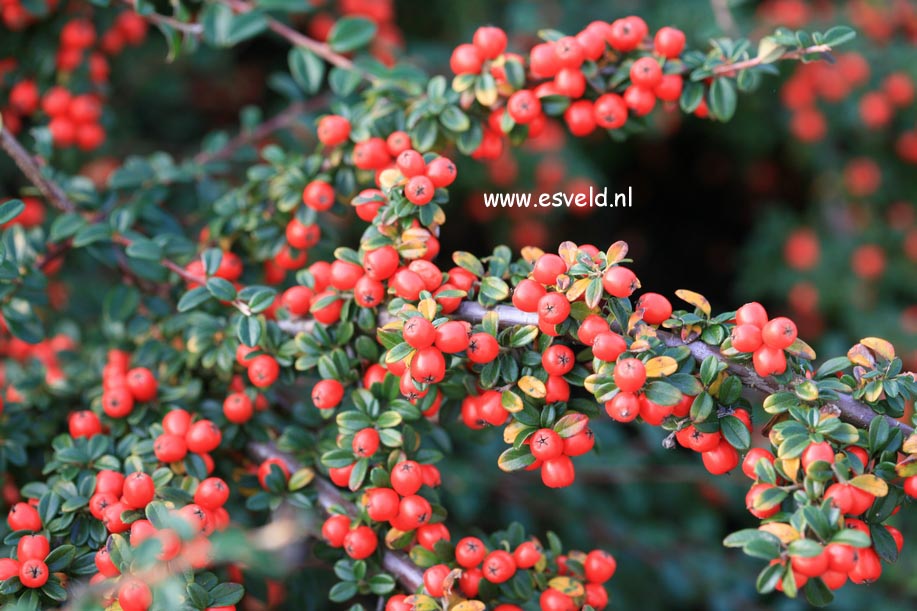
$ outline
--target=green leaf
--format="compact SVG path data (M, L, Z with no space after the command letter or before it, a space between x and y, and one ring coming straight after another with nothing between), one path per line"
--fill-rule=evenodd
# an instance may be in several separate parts
M836 26L831 28L823 34L822 43L832 48L854 39L856 37L856 33L852 28L845 26Z
M343 602L350 599L357 594L357 590L356 583L347 581L348 582L339 582L332 587L328 595L330 600L334 602Z
M469 129L471 124L466 114L456 106L448 106L439 114L439 119L442 125L453 132L463 132Z
M831 538L831 542L847 544L848 545L859 548L865 548L871 546L871 539L868 534L857 529L843 529L837 533Z
M205 302L211 298L210 292L204 287L196 287L183 294L177 305L177 310L180 312L184 312L195 308L199 305Z
M703 422L710 416L714 408L714 401L711 395L707 392L703 392L696 396L690 409L690 413L691 419L695 422Z
M703 100L704 92L704 87L701 83L686 80L679 100L679 104L682 111L686 113L690 113L694 112Z
M710 89L709 98L709 102L711 114L719 120L725 122L730 120L733 116L735 112L737 104L737 94L734 82L728 78L720 77L715 79Z
M369 44L372 40L376 33L376 25L368 19L360 17L345 17L337 21L329 34L328 43L335 52L349 52Z
M291 74L293 78L296 82L306 93L313 94L320 89L325 70L325 62L310 50L300 47L295 47L290 50L288 57L288 62Z
M0 225L6 224L16 218L20 214L22 213L25 208L25 204L19 199L12 199L0 204Z
M816 607L823 607L829 605L834 599L834 595L831 590L827 587L821 579L810 579L807 583L804 589L807 602Z
M125 251L129 257L143 260L158 261L162 260L162 250L156 242L146 239L135 239L127 247Z
M895 562L898 557L898 550L894 539L884 525L878 524L870 524L870 535L872 540L872 544L879 557L886 562Z
M535 462L535 458L531 453L528 447L522 447L520 448L510 448L504 451L498 459L498 465L500 469L506 472L518 471L527 467Z
M823 378L832 375L845 369L851 366L851 362L845 355L827 360L818 368L815 374L815 378Z
M646 398L652 402L662 406L673 406L677 404L681 401L683 395L676 387L669 383L661 380L657 380L649 383L646 388Z
M50 573L62 571L68 567L72 561L76 552L76 548L71 545L63 545L51 551L45 559Z
M212 277L207 280L206 288L214 297L221 301L232 301L236 296L236 290L232 283L220 277Z
M112 233L112 229L108 224L99 224L89 225L79 230L74 236L72 244L76 248L84 247L96 242L110 239Z
M256 9L250 11L234 15L230 22L227 39L221 44L228 46L233 46L247 39L252 38L265 31L268 26L267 18L262 11Z
M740 451L745 451L750 447L751 439L750 433L744 423L735 416L730 415L720 418L721 433L728 443Z
M242 598L244 594L244 590L243 586L237 583L223 583L218 585L210 591L211 601L209 606L214 607L220 607L236 605Z
M791 542L788 547L788 552L790 556L805 557L809 558L818 556L825 550L820 544L813 540L809 539L798 539Z
M245 345L249 347L256 347L261 338L262 328L260 317L246 316L242 316L238 318L237 327L237 334L240 341Z
M339 96L344 97L352 93L359 85L361 81L361 76L357 71L339 67L335 67L330 71L328 80L332 91Z

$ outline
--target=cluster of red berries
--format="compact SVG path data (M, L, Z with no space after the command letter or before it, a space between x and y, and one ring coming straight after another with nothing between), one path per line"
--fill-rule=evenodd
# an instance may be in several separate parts
M133 509L142 510L155 499L155 484L150 476L141 472L135 472L127 476L111 471L101 471L97 477L96 492L90 504L94 516L99 507L106 503L101 518L109 532L114 534L127 533L131 546L136 547L153 538L160 543L156 558L162 562L182 562L194 569L203 569L210 564L210 546L207 538L212 532L224 529L229 523L229 516L224 506L229 497L229 486L221 479L212 477L199 482L192 503L172 512L189 525L195 538L185 542L179 533L171 528L156 528L148 519L139 519L127 524L120 519L122 512ZM95 564L98 571L89 582L94 585L105 583L110 579L119 579L116 594L122 609L145 611L152 603L152 593L146 584L128 575L123 575L110 556L110 543L106 543L95 554ZM111 501L119 496L121 500Z
M793 113L790 124L791 130L795 137L805 142L813 142L821 140L827 132L827 126L823 113L817 108L817 101L821 99L829 103L837 103L847 98L855 89L863 86L868 82L871 68L863 56L854 52L838 55L837 63L833 64L818 62L800 65L782 87L781 98L783 105ZM900 79L896 76L890 83L891 89L886 92L897 98L904 93L900 89ZM875 109L869 107L875 103L867 102L865 110L861 105L861 112L865 115L863 120L876 121Z
M859 548L840 542L830 542L822 546L820 553L806 556L793 556L789 559L797 588L801 588L811 578L820 578L829 589L837 590L849 580L856 584L871 583L880 577L882 570L881 561L874 547ZM870 509L877 498L870 492L847 481L837 481L826 488L823 498L837 508L845 520L845 527L870 534L869 526L858 517ZM769 490L774 488L775 484L759 482L756 467L763 460L773 464L775 460L773 453L761 448L755 448L748 452L743 462L743 473L756 482L746 495L746 507L756 517L765 520L778 514L781 509L780 503L761 505L759 499ZM821 461L837 469L836 458L838 454L828 441L811 443L800 455L800 464L805 473L814 462ZM864 468L870 463L867 451L858 446L846 446L842 452L849 456L855 456ZM895 527L884 525L900 552L903 546L903 536ZM778 589L782 590L782 584L778 584Z
M784 373L787 369L786 355L784 351L794 343L797 337L797 327L793 321L785 317L779 317L769 320L765 308L756 302L751 302L738 309L736 313L736 325L733 329L731 339L733 348L740 352L753 354L753 363L756 373L761 376L776 375Z
M130 362L130 354L120 350L111 350L108 354L107 362L103 370L102 377L103 392L101 401L104 414L117 419L125 418L131 414L136 402L149 402L156 399L158 388L158 383L154 375L148 368L138 367L128 370ZM93 432L89 431L86 436L92 436Z
M58 384L66 378L60 362L60 353L75 350L75 343L71 337L61 334L41 341L35 344L30 344L9 334L5 322L0 316L0 354L20 362L25 363L34 359L43 366L45 382L52 386ZM0 380L3 384L5 391L5 400L12 402L22 402L22 396L13 385L5 383L5 372L0 367Z
M44 561L50 552L50 543L44 535L26 535L20 538L16 550L16 558L6 558L0 559L0 582L15 576L20 578L21 583L28 588L41 588L47 581L49 577L49 569ZM25 531L36 532L42 530L42 522L37 509L33 504L20 502L13 505L8 513L7 522L11 531Z
M189 452L199 455L204 462L208 473L212 473L214 465L210 453L220 446L222 439L222 433L219 427L211 420L205 419L194 421L192 415L184 409L177 408L170 411L163 417L162 424L163 432L154 441L154 453L157 459L164 463L173 463L183 460Z
M9 93L9 106L3 110L4 128L15 134L21 130L23 119L33 117L40 109L49 120L48 126L55 145L62 148L76 146L85 151L97 150L105 140L105 131L100 122L102 111L102 98L100 94L92 93L75 94L62 86L52 86L41 95L38 83L27 77L14 83ZM72 72L81 66L88 55L88 72L93 85L100 86L108 81L110 69L106 55L117 55L126 44L139 45L145 40L148 25L145 19L131 10L121 13L99 41L93 21L85 18L72 19L63 26L60 33L60 44L56 60L58 70L64 73ZM4 1L2 8L3 20L13 29L21 29L34 21L16 0ZM10 58L0 73L15 68L16 59ZM99 42L102 51L90 51ZM52 11L55 7L56 1L48 6Z
M0 18L6 27L13 31L19 31L28 27L36 22L37 18L30 13L23 4L22 0L0 0ZM46 0L46 10L50 12L56 9L58 0Z
M575 136L587 136L597 128L618 129L626 123L629 114L644 116L652 111L657 101L676 102L682 93L683 81L681 74L665 74L663 68L666 59L678 59L685 46L685 33L671 27L662 27L648 44L649 28L640 17L630 16L612 22L594 21L575 36L567 36L533 46L528 57L528 73L533 81L543 81L532 89L523 88L511 94L503 107L494 107L486 125L483 140L473 157L480 159L494 159L503 151L503 112L508 113L514 124L528 125L528 137L539 137L547 122L540 103L543 97L560 94L573 100L564 113L565 123ZM482 27L475 32L472 43L459 45L452 53L449 66L456 75L477 75L487 72L500 84L507 83L506 63L511 60L524 66L526 58L506 51L507 37L502 28ZM621 93L603 92L595 99L584 98L587 92L587 80L583 70L584 62L601 62L609 51L620 53L638 52L642 55L629 64L629 85Z

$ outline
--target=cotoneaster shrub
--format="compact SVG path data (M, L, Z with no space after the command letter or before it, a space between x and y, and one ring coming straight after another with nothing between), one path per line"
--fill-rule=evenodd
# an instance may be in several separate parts
M501 28L484 26L451 54L449 79L393 63L391 15L312 19L326 43L303 34L285 22L293 3L227 0L157 12L151 3L3 4L2 18L17 53L4 64L9 91L1 144L32 187L0 207L3 235L4 405L0 462L11 475L0 597L16 607L230 609L243 602L243 572L278 573L278 553L302 553L295 540L315 537L315 556L335 564L331 601L398 609L602 609L618 563L608 550L568 550L550 531L539 538L514 525L495 533L451 533L441 497L444 424L458 420L471 430L500 426L507 448L495 462L504 471L538 470L547 489L567 487L576 479L575 458L593 450L592 419L635 420L669 431L665 444L689 447L713 476L740 468L750 481L746 509L762 523L727 536L725 543L763 561L756 587L825 605L845 582L872 583L904 545L899 532L885 523L915 491L917 436L900 419L917 386L888 342L871 336L821 365L788 317L772 317L756 302L716 315L705 297L684 289L671 298L643 290L624 241L598 246L564 241L556 253L500 246L485 256L438 252L458 156L492 160L560 120L577 137L603 129L620 141L659 105L721 122L733 117L739 92L750 92L784 60L821 61L854 34L843 26L813 33L781 29L756 43L718 38L707 51L691 49L675 25L651 30L639 16L592 22L572 36L549 30L534 48L513 50ZM106 138L108 58L143 40L149 23L163 31L173 52L194 53L199 44L228 48L270 31L291 43L288 75L277 82L310 97L232 139L211 137L194 159L180 161L165 153L130 157L90 179L57 171L50 162L97 148ZM318 148L307 153L268 144L246 161L245 146L315 110ZM327 221L350 207L365 228L357 249L337 244L326 230ZM65 286L68 267L88 264L107 270L93 285ZM751 448L753 402L763 404L770 449ZM32 41L56 47L54 62L29 57ZM261 599L269 606L282 604L283 591L270 583ZM102 296L96 311L70 307L87 295ZM345 2L344 14L370 10ZM315 251L334 255L310 262Z

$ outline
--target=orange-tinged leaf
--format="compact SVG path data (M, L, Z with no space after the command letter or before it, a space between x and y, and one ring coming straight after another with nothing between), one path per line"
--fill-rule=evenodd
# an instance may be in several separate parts
M546 388L544 383L540 380L532 376L523 376L518 382L518 387L527 395L534 398L544 398L546 395Z
M634 341L628 349L629 353L630 352L638 353L647 351L651 349L651 347L648 342L644 339L639 339Z
M571 241L564 241L559 245L558 252L559 256L567 263L568 267L572 265L575 261L578 250L578 246Z
M861 344L857 344L850 349L847 354L848 359L855 365L859 365L868 369L874 369L876 365L875 359L867 347Z
M548 582L548 586L558 590L571 597L578 597L585 594L585 589L582 583L569 577L555 577Z
M632 335L635 327L643 320L641 313L635 312L628 317L627 330L628 335Z
M409 535L409 533L392 528L387 531L385 538L385 543L387 548L392 549L396 549L401 546L396 546L397 541ZM412 532L409 536L413 536Z
M814 349L801 339L797 337L791 345L786 348L786 352L794 356L804 359L811 360L815 360L816 356Z
M627 243L623 241L617 241L608 248L606 252L606 262L608 266L615 264L622 260L626 257L629 248Z
M574 301L584 294L591 281L591 278L582 278L575 281L566 292L567 301Z
M886 481L873 474L862 474L850 480L849 483L858 488L868 492L874 496L879 497L885 497L888 493L888 486Z
M565 273L561 273L556 277L555 284L559 291L563 292L568 290L571 286L573 282L572 278ZM574 300L568 297L569 302Z
M785 545L801 538L801 534L797 530L787 523L772 522L770 523L762 524L759 528L759 530L770 533L775 536Z
M708 300L703 296L698 293L684 289L675 290L675 293L679 298L700 310L708 317L711 315L711 306Z
M702 333L702 329L700 325L688 325L683 327L681 331L681 338L684 343L689 343L698 337Z
M895 350L893 345L889 342L881 338L873 337L868 337L860 340L860 344L861 344L872 350L882 358L889 361L895 359Z
M529 263L533 263L544 254L543 250L537 247L531 246L526 246L521 249L520 254L525 261Z
M516 393L511 390L507 390L502 393L501 399L501 403L504 409L512 414L520 411L523 409L523 401Z
M451 607L450 606L450 611L486 611L486 606L483 602L476 600L465 600Z
M428 298L420 301L418 305L418 309L424 318L431 322L435 318L437 310L437 305L434 299Z
M895 470L898 476L904 478L913 476L917 474L917 462L912 461L910 462L904 462L896 465Z
M673 358L668 356L658 356L651 359L645 363L646 376L653 378L671 375L677 371L678 367L677 361Z

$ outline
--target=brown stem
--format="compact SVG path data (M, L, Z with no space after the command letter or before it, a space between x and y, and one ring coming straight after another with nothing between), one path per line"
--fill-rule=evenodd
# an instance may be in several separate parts
M138 13L138 15L155 24L164 25L192 36L197 37L203 33L203 25L199 23L190 23L180 21L176 18L156 13L150 13L144 14ZM134 0L122 0L124 4L130 6L133 10L135 6Z
M724 64L717 66L712 69L712 74L716 76L730 76L741 70L755 67L763 63L763 58L757 57L737 62ZM831 51L831 47L823 44L788 52L779 57L780 60L794 60L813 53L826 53Z
M250 130L242 131L230 140L222 147L215 152L202 151L193 158L194 163L200 165L229 158L239 149L248 144L257 142L269 136L275 132L291 125L303 114L324 106L327 101L326 96L319 96L306 101L298 101L293 103L281 112Z
M356 67L350 59L332 50L328 44L317 41L305 35L275 19L268 17L267 24L270 29L296 46L308 49L315 54L333 65L343 69L357 71L362 78L374 84L380 82L377 77ZM253 10L253 6L244 0L221 0L235 10L243 13Z
M419 588L423 580L423 574L420 568L415 565L405 553L386 549L382 553L382 565L384 569L395 577L407 591L413 592ZM357 516L357 509L351 502L347 501L335 486L321 477L317 477L312 484L317 491L319 505L326 513L330 513L334 507L342 508L351 517ZM250 442L247 447L248 453L255 461L262 462L271 458L278 458L282 460L290 471L294 472L302 468L301 464L289 455L278 450L274 444L261 442Z
M730 372L739 377L744 386L760 394L772 394L780 390L780 385L771 377L762 377L757 375L754 370L747 365L735 362L722 355L718 349L699 340L684 342L677 335L660 330L657 335L670 347L687 346L696 360L701 363L706 357L712 356L727 364ZM486 314L492 311L497 313L499 324L504 326L513 325L538 325L538 314L523 312L512 306L500 305L490 308L483 306L476 302L464 301L452 315L453 318L470 322L480 322ZM866 428L873 419L878 416L872 408L848 395L841 394L835 404L842 420L860 428ZM279 322L281 330L291 334L310 332L315 322L311 320L294 320ZM906 435L914 432L913 428L892 418L885 416L890 426L901 429ZM380 315L380 324L384 324L388 314L383 311Z
M40 165L36 159L26 151L12 133L0 126L0 145L5 150L28 179L54 207L64 212L72 212L77 209L59 186L45 177L42 173Z

